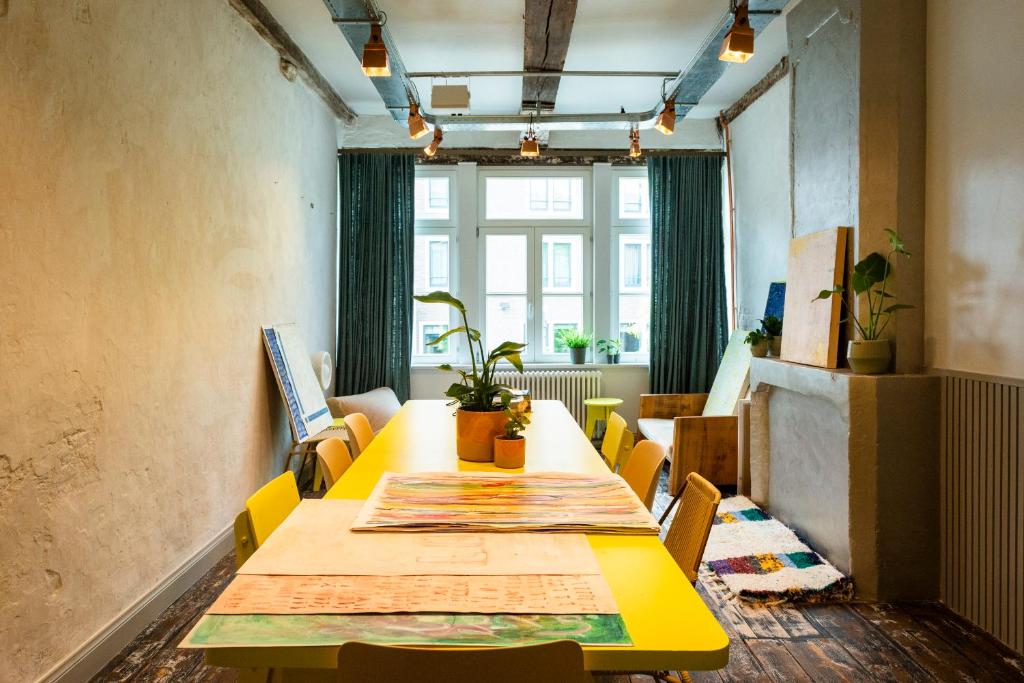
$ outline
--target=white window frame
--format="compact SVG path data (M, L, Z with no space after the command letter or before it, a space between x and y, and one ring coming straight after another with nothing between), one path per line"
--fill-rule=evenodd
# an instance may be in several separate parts
M610 240L611 270L613 277L609 277L611 288L611 299L609 309L609 327L617 339L621 339L619 313L619 303L620 295L641 294L645 292L623 288L622 283L622 272L620 266L620 237L630 235L651 236L651 225L649 219L619 219L619 179L626 177L647 177L647 167L613 168L611 176L612 189L611 194ZM649 363L649 352L641 352L627 353L623 351L620 357L621 361L627 363ZM648 330L648 349L650 344L650 330ZM646 288L650 297L650 281Z
M650 218L645 219L641 218L619 218L620 199L619 182L620 178L643 177L647 177L647 167L632 167L621 169L616 168L612 172L611 211L611 224L613 227L642 227L646 226L649 231Z
M458 194L455 170L448 167L438 168L427 168L415 167L415 178L447 178L449 191L449 207L447 219L415 219L415 225L417 230L421 227L455 227L456 223L455 217Z
M417 167L415 171L415 178L429 178L444 177L448 178L449 197L449 216L447 220L439 219L415 220L414 231L417 236L443 235L448 237L448 255L449 277L448 291L454 296L459 297L459 276L458 272L459 254L459 233L456 213L459 191L455 167L444 166L427 168ZM459 357L461 342L460 335L449 336L448 353L442 354L417 353L422 325L436 323L424 321L416 321L412 331L412 350L411 361L412 365L435 365L446 362L455 362ZM447 306L449 330L463 324L455 310ZM426 256L429 270L429 254Z
M481 227L478 231L478 271L479 293L477 305L480 312L480 330L486 335L486 302L488 294L496 295L500 292L488 293L486 283L486 239L488 235L525 235L527 239L527 252L530 256L527 265L527 326L526 337L527 347L522 356L523 361L529 363L569 363L569 353L554 354L544 354L543 303L543 275L541 271L543 237L547 235L579 235L581 239L581 292L564 294L550 293L546 296L578 296L582 297L583 319L583 331L593 332L593 295L591 230L587 227L564 227L519 225L515 227ZM484 338L485 346L491 347L506 340L491 340ZM522 294L509 294L516 297Z
M513 167L506 168L490 168L478 172L477 188L478 198L478 227L505 227L528 226L536 228L547 227L591 227L593 220L593 179L591 169L582 167L524 169ZM582 218L550 219L527 218L523 219L488 219L486 211L486 195L487 179L493 177L547 178L552 177L578 177L582 179L581 184Z

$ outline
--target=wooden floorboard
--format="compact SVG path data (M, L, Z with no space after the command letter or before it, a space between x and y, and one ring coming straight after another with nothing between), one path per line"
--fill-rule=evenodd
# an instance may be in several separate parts
M721 583L704 574L696 589L730 637L730 662L724 669L714 672L689 672L697 683L756 683L774 681L922 681L1003 682L1024 681L1024 659L938 603L889 604L867 603L763 606L737 600L728 595ZM199 681L221 683L238 680L234 671L204 665L201 651L177 650L176 645L234 575L234 553L226 556L100 672L93 681ZM650 683L653 679L641 674L596 676L596 683ZM656 511L668 501L663 485L656 503ZM673 628L672 615L666 615L665 628Z

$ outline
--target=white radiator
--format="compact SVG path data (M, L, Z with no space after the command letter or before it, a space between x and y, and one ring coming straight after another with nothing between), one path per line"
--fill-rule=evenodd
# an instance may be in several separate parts
M562 402L580 425L584 426L586 414L584 399L601 397L601 372L597 370L550 370L540 371L528 370L521 374L514 371L504 371L496 372L494 377L497 382L516 389L529 389L533 400L558 400Z

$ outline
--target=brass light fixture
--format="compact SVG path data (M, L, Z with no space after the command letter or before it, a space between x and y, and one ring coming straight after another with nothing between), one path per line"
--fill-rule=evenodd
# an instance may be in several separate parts
M630 158L637 158L641 156L642 152L640 144L640 136L638 128L634 127L630 129L629 137L630 141L629 154Z
M433 157L436 153L443 140L443 132L440 126L435 126L433 138L429 145L424 148L424 153L429 157Z
M665 135L673 135L676 118L675 105L674 97L666 100L663 109L656 120L655 128Z
M369 41L364 45L361 65L364 73L370 77L391 77L388 52L382 38L382 24L374 22L371 26Z
M733 6L734 22L724 39L720 50L719 59L726 62L739 63L746 63L754 54L754 32L749 22L749 10L747 0L743 0Z
M531 123L521 143L521 148L520 153L522 157L540 157L540 152L539 145L531 120Z
M415 140L427 135L430 131L425 121L419 112L419 107L417 103L411 101L408 119L408 127L410 138Z

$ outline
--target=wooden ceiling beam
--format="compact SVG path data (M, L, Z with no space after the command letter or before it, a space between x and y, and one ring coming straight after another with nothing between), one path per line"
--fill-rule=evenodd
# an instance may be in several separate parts
M563 71L577 6L577 0L525 0L524 29L524 71ZM554 106L560 79L555 77L533 78L523 77L522 94L522 110L552 111Z

